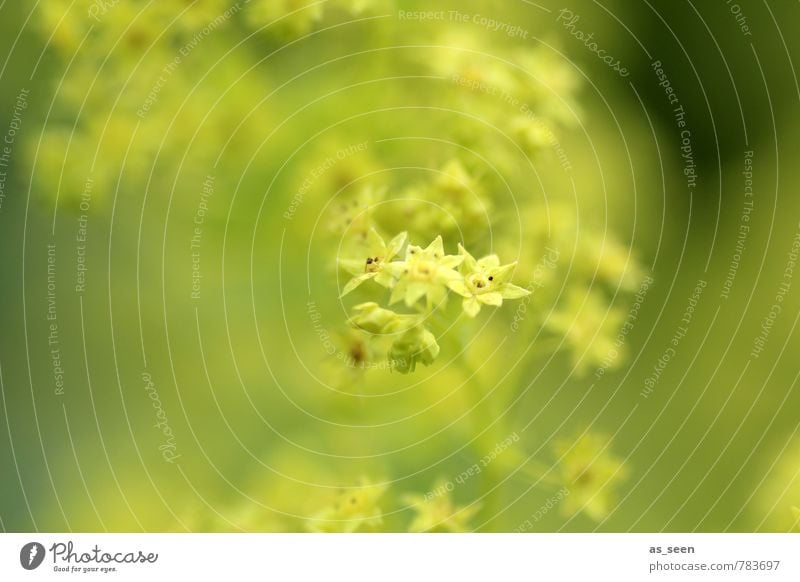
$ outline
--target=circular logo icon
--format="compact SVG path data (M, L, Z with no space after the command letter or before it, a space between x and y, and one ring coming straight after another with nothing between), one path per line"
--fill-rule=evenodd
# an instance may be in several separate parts
M23 546L20 552L20 562L23 568L27 570L32 570L41 565L45 557L45 549L43 545L37 542L30 542Z

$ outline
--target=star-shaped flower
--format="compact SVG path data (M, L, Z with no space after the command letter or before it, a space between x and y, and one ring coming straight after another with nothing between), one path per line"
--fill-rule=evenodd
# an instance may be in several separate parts
M412 306L421 298L426 296L428 308L440 304L446 297L448 284L462 278L455 268L463 261L464 257L457 255L445 255L442 237L438 236L428 247L424 248L413 245L408 245L405 260L392 263L386 268L398 280L393 288L390 300L390 305L403 300L408 307Z
M356 486L343 489L339 491L332 504L313 516L308 522L308 529L313 532L337 532L350 533L365 528L373 530L383 524L382 511L378 505L380 499L386 491L387 486L374 484L369 480L363 477Z
M468 506L455 506L443 482L438 482L432 491L437 493L429 493L425 496L419 495L409 495L405 497L406 502L412 505L417 514L409 527L409 531L414 533L429 532L445 532L458 533L472 531L467 522L480 510L480 504L472 504Z
M603 366L612 367L620 364L620 359L611 356L621 349L616 343L616 337L625 319L625 314L617 308L609 307L603 296L596 291L574 288L568 291L562 305L548 318L546 325L551 331L563 336L566 345L572 353L572 361L578 374L583 374L593 366Z
M490 255L477 260L459 244L459 253L464 258L460 268L463 278L450 281L448 285L451 290L464 297L463 306L464 312L471 317L475 317L479 312L482 304L496 306L502 305L504 299L516 299L529 295L530 291L517 286L509 282L517 263L501 265L497 255Z
M606 517L616 502L614 485L626 479L628 471L622 460L615 456L609 449L609 440L601 435L587 433L574 442L564 440L556 443L555 450L561 457L558 466L558 472L562 481L571 494L564 501L565 513L583 511L597 522Z
M344 287L340 296L345 296L362 284L366 280L374 278L377 283L388 288L394 284L394 278L387 266L402 248L407 238L407 233L403 232L395 236L387 245L374 228L370 228L367 238L366 257L355 259L340 259L339 263L342 268L354 276Z

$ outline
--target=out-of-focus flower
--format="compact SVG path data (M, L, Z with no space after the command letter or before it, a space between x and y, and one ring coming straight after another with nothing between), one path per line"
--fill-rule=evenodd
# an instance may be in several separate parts
M467 170L459 160L453 159L447 163L442 167L441 172L434 181L434 186L443 196L451 198L458 202L460 202L472 195L478 190L478 181Z
M292 38L302 36L310 32L317 23L322 19L324 12L324 3L307 0L251 0L246 11L246 18L249 24L267 34Z
M485 224L489 219L491 204L490 200L483 194L478 177L467 170L463 164L457 159L453 159L443 166L433 185L434 200L443 207L448 216L452 217L452 224L446 225L444 230L473 229L477 228L481 223Z
M307 528L313 532L341 532L348 533L360 530L373 530L383 525L382 510L377 504L387 489L386 485L373 484L368 478L362 478L356 486L340 490L332 503L307 520Z
M363 333L355 329L351 329L344 333L340 342L343 351L345 363L350 367L363 369L373 360L374 353L367 336Z
M616 349L616 336L625 318L625 314L621 310L611 307L600 292L579 287L574 287L569 290L563 304L546 320L546 325L549 330L562 336L572 355L572 361L577 373L582 374L595 365L603 365L608 359L610 354ZM613 358L618 366L620 359Z
M376 160L368 146L368 140L360 141L349 135L345 136L320 138L320 142L313 146L310 152L298 166L295 179L304 192L317 203L321 205L328 201L334 193L338 199L343 199L343 193L364 185L359 182L371 174L378 172L381 168L380 162Z
M537 154L546 151L559 141L558 140L552 129L543 121L540 118L526 115L520 115L513 118L511 125L512 134L518 139L524 149L531 154Z
M412 506L416 514L409 527L409 531L414 533L427 532L447 532L456 533L472 531L467 522L480 510L480 504L475 503L468 506L455 506L451 497L450 492L446 490L445 482L441 481L436 484L431 493L424 495L406 495L405 502Z
M49 38L54 47L66 54L71 54L79 47L91 21L86 18L90 3L86 0L80 0L70 9L70 2L63 0L52 0L48 2L43 2L36 5L38 16L36 23L45 38Z
M330 5L339 7L355 15L359 15L368 11L381 10L387 10L392 8L394 4L393 0L329 0Z
M196 31L212 23L217 26L230 18L231 14L239 10L235 0L195 0L188 2L162 2L158 4L172 12L173 17L178 16L175 22L175 26L188 32Z
M504 299L516 299L529 295L530 291L517 286L509 282L517 263L501 265L497 255L490 255L477 260L459 244L459 253L464 258L460 268L463 278L448 282L449 288L464 297L463 306L464 312L471 317L475 317L479 312L482 305L501 306Z
M764 531L775 532L800 531L800 475L797 470L800 465L800 438L796 438L783 449L773 466L762 469L767 471L763 486L759 487L753 508L749 508L754 523L763 522Z
M610 236L590 236L585 239L585 252L592 262L589 268L596 268L598 277L602 278L607 283L613 287L620 287L626 291L634 292L638 289L644 275L632 255L630 248L620 243Z
M376 351L373 345L372 336L358 329L346 327L334 334L333 349L329 350L324 362L322 376L327 383L342 392L352 392L363 388L363 382L369 370L379 368Z
M383 198L385 191L377 189L370 185L366 185L358 190L344 193L332 204L330 224L330 230L337 234L344 235L347 241L356 246L363 244L366 240L373 225L373 213L376 206Z
M576 125L580 119L581 111L574 98L581 85L581 79L576 68L570 61L547 46L542 45L536 48L523 50L516 55L516 60L528 74L523 76L523 82L532 99L531 109L549 119L568 127Z
M512 96L518 93L518 84L511 64L505 62L503 56L498 56L496 46L490 46L480 36L457 30L449 30L439 38L435 54L427 59L426 65L438 74L452 81L462 88L482 93L496 93L501 92Z
M369 279L374 279L376 283L388 288L393 285L394 279L387 266L399 252L405 243L407 236L406 231L395 236L387 245L374 228L370 228L365 251L358 259L340 259L339 263L343 269L354 276L343 288L341 296L345 296Z
M462 239L471 240L484 234L491 221L492 200L486 194L478 175L468 169L460 160L453 158L441 167L433 180L404 186L398 196L393 198L390 204L384 206L377 214L378 221L389 231L408 230L415 236L429 237L433 233L441 234L446 239Z
M397 280L390 299L390 305L403 300L407 306L413 306L421 297L426 297L429 308L444 301L446 297L448 284L462 277L455 269L463 260L464 256L454 255L445 255L442 237L438 236L428 247L424 248L413 245L408 246L405 260L391 263L387 269Z
M564 513L571 514L582 511L596 522L606 517L616 502L615 486L626 479L628 471L622 460L617 457L609 450L610 442L608 438L598 434L586 433L575 441L562 440L555 443L555 452L561 457L556 469L563 484L568 488L570 495L564 499Z
M390 10L394 4L392 0L328 0L324 2L317 0L248 0L253 7L247 19L251 26L260 28L265 34L288 38L295 38L310 33L328 14L331 8L337 8L357 16L369 11L382 10Z
M101 16L91 39L92 57L98 60L103 60L108 56L118 63L134 63L140 61L144 53L167 47L178 29L164 30L171 20L165 17L163 3L153 3L149 5L144 3L119 1L111 7L105 15ZM173 58L169 52L163 55L166 63Z

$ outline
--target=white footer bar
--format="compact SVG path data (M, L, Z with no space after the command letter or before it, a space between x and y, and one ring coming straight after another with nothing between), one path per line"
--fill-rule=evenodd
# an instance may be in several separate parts
M461 535L413 534L359 534L341 535L305 534L0 534L0 580L174 580L199 579L309 581L313 580L359 582L389 581L472 580L614 581L733 580L800 581L800 535L790 534L465 534Z

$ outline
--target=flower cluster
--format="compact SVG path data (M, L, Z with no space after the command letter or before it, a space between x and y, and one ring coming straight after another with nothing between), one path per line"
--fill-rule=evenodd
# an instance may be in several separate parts
M468 100L471 109L479 108L482 119L491 119L493 126L514 137L525 152L532 155L538 155L559 142L555 132L561 128L570 128L579 124L582 113L575 98L581 84L579 74L574 65L551 48L544 45L518 50L501 48L490 39L460 31L446 31L437 42L436 59L426 55L422 62L433 72L451 82L464 100ZM488 100L468 99L482 96L493 98L496 103L481 104ZM492 134L484 132L484 139ZM469 136L464 136L465 140L472 141Z
M476 317L483 306L501 307L504 299L516 299L526 296L530 292L510 283L516 263L502 265L497 255L489 255L477 260L460 244L456 255L446 254L442 237L438 236L426 247L407 244L407 232L399 233L388 242L372 227L360 246L350 247L352 253L339 259L339 266L352 277L344 286L341 296L348 295L368 280L390 291L388 306L401 304L406 308L416 309L415 313L405 314L381 307L375 302L360 303L353 308L354 314L347 322L354 328L376 337L387 337L391 339L388 356L393 368L402 373L414 371L417 364L430 365L439 354L440 348L434 335L426 326L427 316L445 305L451 292L462 297L463 314L471 318ZM406 249L403 259L397 258L405 245Z
M181 178L202 182L210 166L220 159L219 175L232 165L241 164L241 148L249 149L263 136L260 128L270 125L271 114L258 104L264 92L263 80L241 77L250 64L245 57L228 59L213 75L207 75L236 29L248 4L231 0L198 0L192 3L97 0L56 0L36 5L34 22L51 51L69 63L53 97L53 112L40 129L40 137L24 143L37 193L54 198L69 209L78 207L88 179L92 180L92 212L102 208L104 200L117 193L141 192L148 186L156 189L176 182L176 167ZM250 123L242 123L243 111Z
M305 236L318 207L329 209L322 223L340 246L313 266L335 268L344 275L337 295L348 304L342 328L326 334L326 361L339 360L324 381L349 390L370 368L409 373L433 364L443 352L462 355L436 380L461 377L469 385L429 416L437 426L442 415L460 415L468 408L489 415L476 396L494 366L508 365L499 357L477 372L469 366L503 331L503 325L484 326L486 311L508 318L506 330L521 330L515 345L528 346L523 329L558 340L579 374L608 360L624 318L615 302L619 292L634 293L642 276L627 246L579 222L573 209L547 181L547 209L527 170L530 159L556 150L559 131L569 129L581 116L574 99L580 84L573 65L546 44L514 47L463 26L437 23L436 37L408 38L425 32L425 26L401 27L394 34L383 30L390 20L366 18L388 8L393 0L196 0L192 2L53 0L36 5L37 25L66 68L40 140L28 141L35 190L77 208L90 177L93 211L102 209L102 196L136 202L140 193L170 192L170 203L187 205L173 216L189 219L196 213L197 188L212 165L221 178L242 176L236 210L254 210L266 183L270 183L269 204L281 196L295 199L288 236ZM399 512L388 512L388 486L366 478L333 494L326 488L303 525L310 531L370 531L392 529L392 513L414 513L402 530L466 532L480 505L458 503L443 484L433 488L440 494L397 496ZM601 436L587 435L574 442L559 442L558 482L570 491L564 507L602 520L614 505L613 488L625 478L626 468ZM295 116L305 76L285 82L297 63L317 63L321 39L334 35L345 52L359 55L351 28L326 25L336 15L376 34L388 34L383 45L406 46L401 52L368 51L370 68L389 60L393 72L415 64L414 74L379 93L363 82L361 62L339 60L317 70L307 80L325 100ZM357 114L392 110L381 119L383 135L400 123L406 135L441 135L443 139L419 139L406 152L375 135L375 118ZM345 415L365 400L333 389L330 397ZM516 458L507 453L481 477L491 480ZM407 116L397 103L431 105L426 115ZM309 139L307 120L325 121L326 132ZM473 440L480 459L496 445ZM163 213L155 193L146 205L148 212ZM547 267L534 275L541 255L563 270ZM263 47L273 42L286 43L279 51L270 46L268 62ZM506 227L513 214L520 217L518 231ZM483 404L496 404L503 395L498 389ZM524 383L503 373L511 390ZM480 325L485 329L471 344L469 334ZM421 81L435 83L434 90L420 91ZM259 527L275 528L273 515Z
M424 179L401 183L392 188L378 188L369 183L354 185L361 175L374 173L376 164L367 154L360 154L338 162L330 171L324 173L317 184L319 193L326 199L336 192L336 201L329 212L328 225L331 231L339 235L346 233L352 238L356 234L364 235L370 224L385 232L408 231L412 238L428 238L433 233L439 234L447 241L463 240L471 242L479 240L493 224L492 215L496 204L492 192L488 191L477 170L457 158L452 158L427 173ZM318 156L323 159L336 151L332 146Z
M386 490L386 486L372 483L369 479L362 478L356 486L342 489L338 491L333 502L309 519L307 525L309 530L313 532L343 532L348 533L360 530L374 530L383 524L383 512L378 504Z

